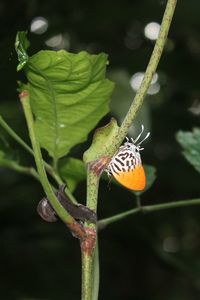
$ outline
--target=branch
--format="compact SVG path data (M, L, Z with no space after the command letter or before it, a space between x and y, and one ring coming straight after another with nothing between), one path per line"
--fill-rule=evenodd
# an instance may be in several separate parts
M43 161L39 143L36 136L35 129L34 121L31 109L28 91L25 91L20 94L20 98L24 112L28 127L30 137L33 149L35 161L40 181L47 196L52 206L56 213L60 218L80 240L84 240L86 236L86 233L83 227L77 222L75 220L63 207L58 200L48 180Z
M153 52L146 70L144 78L140 87L137 92L132 104L111 146L106 150L105 157L112 157L119 147L127 134L128 130L132 123L135 117L137 112L141 106L144 100L146 94L149 87L163 51L169 29L176 5L176 0L168 0L163 18L159 35L154 48ZM96 237L96 229L95 225L88 224L89 228L93 235L93 243L87 244L86 252L82 246L82 300L89 300L93 299L93 291L99 288L96 286L94 290L94 285L92 274L92 270L94 269L94 248ZM87 206L91 209L96 211L97 203L98 187L99 177L101 172L95 172L95 169L92 169L92 163L88 166L87 201ZM117 216L106 219L99 222L99 225L108 224L118 218L119 219L124 217L120 213L121 217ZM132 214L138 212L140 208L136 208L138 209L132 211ZM102 170L106 166L102 164ZM105 160L105 164L109 161ZM130 215L130 212L126 213Z
M198 198L196 199L190 199L179 201L170 202L161 204L153 205L143 206L129 210L119 214L113 216L108 218L103 219L98 222L98 227L99 229L103 229L110 224L121 220L125 218L130 215L134 215L140 213L146 213L163 210L173 208L190 206L199 205L200 203L200 199Z

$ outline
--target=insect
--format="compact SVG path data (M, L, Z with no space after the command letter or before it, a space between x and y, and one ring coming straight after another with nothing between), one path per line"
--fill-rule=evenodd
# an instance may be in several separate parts
M106 171L109 176L111 175L115 178L118 183L131 190L140 191L144 189L146 185L146 177L144 169L142 165L141 157L139 152L144 149L140 147L143 141L149 137L150 133L149 131L146 136L139 142L138 142L144 130L144 126L142 124L142 128L140 133L135 140L132 137L130 142L127 137L125 143L121 146L116 154L112 158L107 167L105 171Z

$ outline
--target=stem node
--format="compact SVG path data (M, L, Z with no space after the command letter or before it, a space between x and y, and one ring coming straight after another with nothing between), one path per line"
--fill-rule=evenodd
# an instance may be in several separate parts
M81 249L83 254L84 252L84 255L92 256L94 248L95 248L96 240L96 230L93 228L89 227L85 227L86 236L82 239L81 244Z

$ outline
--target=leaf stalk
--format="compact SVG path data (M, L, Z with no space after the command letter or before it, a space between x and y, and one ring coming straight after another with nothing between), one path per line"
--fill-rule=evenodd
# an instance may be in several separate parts
M20 98L24 112L32 145L36 165L40 181L47 196L50 202L56 213L60 218L80 240L85 238L86 233L83 227L77 222L75 220L63 207L58 200L48 180L43 161L39 143L36 134L35 130L34 121L31 109L28 91L24 91L20 94Z

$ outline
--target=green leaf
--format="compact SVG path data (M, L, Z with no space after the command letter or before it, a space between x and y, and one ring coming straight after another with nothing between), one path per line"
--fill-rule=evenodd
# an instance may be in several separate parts
M73 192L75 189L78 183L86 179L86 169L85 165L81 160L73 158L65 158L61 160L60 159L58 167L60 175L67 184L71 192Z
M109 151L108 150L113 143L113 142L117 135L119 128L115 119L113 117L110 122L105 126L97 129L95 132L92 143L89 149L84 153L84 157L83 158L85 163L89 163L90 162L95 161L107 155L108 155Z
M26 36L27 33L24 31L19 31L16 36L15 44L15 48L18 56L19 63L17 67L17 71L19 71L25 66L27 62L29 57L28 56L26 51L30 45L30 44Z
M182 146L183 150L182 152L187 161L200 173L200 128L194 128L192 132L186 132L180 131L176 134L176 138L180 145Z
M47 150L49 154L55 161L66 155L73 146L86 140L89 133L104 115L108 113L109 109L108 102L113 89L113 83L105 78L105 74L107 62L107 55L103 53L96 55L92 55L84 51L77 54L70 53L64 50L56 51L41 51L28 58L28 61L22 60L20 55L24 56L24 50L27 44L17 42L17 48L20 65L20 69L26 64L25 69L28 81L28 88L30 95L31 105L35 118L36 131L40 142L41 147Z

